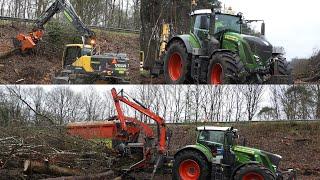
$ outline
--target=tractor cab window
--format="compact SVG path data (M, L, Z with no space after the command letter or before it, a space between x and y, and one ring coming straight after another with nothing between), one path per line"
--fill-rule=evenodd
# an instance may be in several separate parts
M222 14L217 14L215 17L215 34L219 33L225 30L235 31L236 32L240 33L241 31L241 21L240 17L230 15Z
M209 30L210 19L210 15L197 15L195 18L194 30L194 34L201 40L203 40L207 37Z
M81 52L81 48L77 46L73 46L75 47L67 47L66 52L65 50L65 54L64 65L67 66L72 64L78 59L76 58L80 58L82 53Z
M223 131L201 131L199 135L199 141L203 141L215 143L222 144L224 144L224 140L225 132Z

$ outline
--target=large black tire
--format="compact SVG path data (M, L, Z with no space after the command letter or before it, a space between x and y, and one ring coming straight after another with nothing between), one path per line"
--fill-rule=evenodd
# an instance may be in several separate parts
M288 76L286 82L277 82L275 83L286 84L293 84L293 79L291 70L289 66L289 64L286 59L282 55L278 55L278 56L274 57L279 59L275 62L271 63L270 68L270 72L272 76L277 74L280 75L284 76ZM277 63L278 68L277 71L277 73L275 69L274 68L274 63Z
M186 47L182 41L177 40L172 42L169 46L168 50L164 58L164 74L165 80L167 84L180 84L189 83L191 80L191 70L190 72L191 66L191 58L187 51Z
M249 164L242 167L238 170L233 178L235 180L275 180L276 178L275 174L265 167L259 164Z
M210 174L209 172L210 166L208 162L204 156L198 152L191 150L186 150L181 152L180 152L176 155L173 167L173 175L172 179L175 180L182 180L186 179L191 180L203 180L210 179Z
M241 80L242 82L240 75L244 68L243 64L240 60L240 57L236 54L229 52L222 52L214 54L211 58L210 63L208 68L207 79L207 83L210 84L237 84L242 83Z

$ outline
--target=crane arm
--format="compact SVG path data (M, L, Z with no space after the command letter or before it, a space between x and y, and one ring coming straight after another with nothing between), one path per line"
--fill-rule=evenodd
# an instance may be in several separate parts
M121 126L124 131L127 131L126 118L121 107L120 102L121 102L127 105L154 120L157 124L159 129L158 130L159 151L161 154L165 153L166 149L166 129L165 120L153 112L149 109L142 105L142 103L138 102L138 101L134 99L132 100L136 102L132 102L127 98L123 95L123 90L119 93L117 93L116 89L113 88L111 91L112 93L112 97L113 97L118 115L117 117L119 118Z
M62 11L67 19L71 22L74 27L81 33L83 37L90 41L91 45L95 43L95 33L84 24L81 20L81 19L76 12L69 0L56 0L36 21L35 26L32 31L28 35L20 34L16 37L18 41L14 42L15 46L20 48L23 52L30 49L34 48L43 36L44 32L44 25L56 14Z

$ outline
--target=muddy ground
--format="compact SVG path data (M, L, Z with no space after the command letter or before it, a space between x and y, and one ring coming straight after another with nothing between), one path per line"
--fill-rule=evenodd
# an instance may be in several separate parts
M0 84L51 84L53 76L62 69L61 63L63 48L55 46L46 42L44 36L44 41L40 42L32 53L23 55L17 54L4 59L0 59ZM156 84L163 83L163 78L154 79L146 77L140 75L140 64L139 51L140 47L139 38L139 34L127 33L112 32L100 30L95 30L97 34L97 44L100 48L101 52L117 52L126 53L130 60L130 74L131 84L145 84L152 83ZM28 32L32 27L15 23L0 23L0 54L6 52L7 52L13 48L12 40L19 32ZM74 42L66 42L66 44L70 43Z

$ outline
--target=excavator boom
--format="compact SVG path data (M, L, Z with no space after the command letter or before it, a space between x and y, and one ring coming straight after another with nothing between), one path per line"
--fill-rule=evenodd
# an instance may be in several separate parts
M67 0L56 0L36 21L33 31L26 35L21 33L17 36L15 41L14 42L15 47L20 49L23 52L34 48L39 41L40 41L44 34L44 25L56 14L63 11L63 12L65 16L72 24L82 35L86 40L89 43L93 45L95 44L95 33L91 30L82 22L80 17L79 17L71 3Z
M137 101L138 100L133 99L134 102L130 101L128 98L123 95L123 91L120 91L120 93L117 93L116 89L113 88L111 91L112 92L112 96L114 100L118 116L117 116L120 121L121 126L123 131L127 131L126 118L121 107L120 102L121 102L127 105L145 115L153 120L157 123L158 129L158 136L159 134L158 141L158 150L160 154L164 154L165 153L167 149L166 136L166 129L165 120L153 112L149 109L142 105L143 104ZM149 130L150 128L145 124L141 123L139 123L144 125L142 126L147 126ZM142 127L145 129L147 128Z

